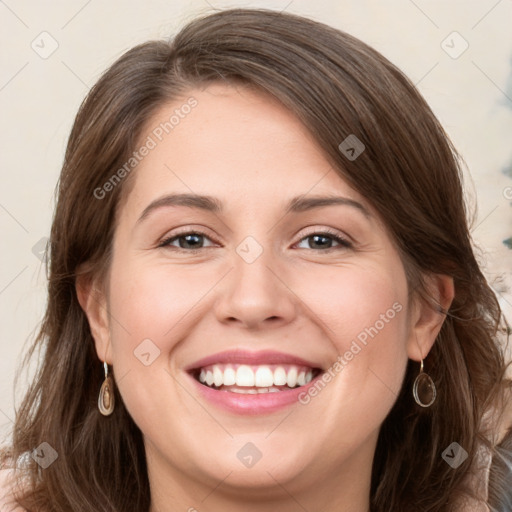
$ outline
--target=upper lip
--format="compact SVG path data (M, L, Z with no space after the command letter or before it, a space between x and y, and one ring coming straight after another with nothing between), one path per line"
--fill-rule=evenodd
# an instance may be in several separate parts
M194 362L186 368L187 372L215 364L226 364L233 363L253 365L272 364L288 364L321 369L321 367L318 363L312 362L294 355L271 350L253 351L238 349L233 350L229 350L210 355Z

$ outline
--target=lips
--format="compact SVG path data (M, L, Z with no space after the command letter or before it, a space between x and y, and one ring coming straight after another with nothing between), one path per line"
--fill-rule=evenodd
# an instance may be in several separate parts
M318 363L292 355L273 351L252 352L241 350L233 350L212 355L195 362L185 370L194 380L202 396L220 406L239 413L261 413L274 411L297 401L297 394L309 386L323 371Z
M226 351L208 356L197 361L186 368L187 372L214 364L229 364L227 363L254 365L273 364L283 364L296 365L313 368L322 368L319 363L307 360L297 356L280 352L268 350L255 352L239 349Z

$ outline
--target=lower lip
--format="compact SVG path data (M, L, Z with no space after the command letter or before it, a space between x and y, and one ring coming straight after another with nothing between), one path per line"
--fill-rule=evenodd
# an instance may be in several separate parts
M244 394L226 391L216 390L202 384L191 375L187 373L189 377L196 385L200 394L207 400L217 406L234 413L252 415L271 413L282 409L290 405L299 401L299 395L307 393L309 389L321 375L316 376L313 380L306 385L284 391L255 394Z

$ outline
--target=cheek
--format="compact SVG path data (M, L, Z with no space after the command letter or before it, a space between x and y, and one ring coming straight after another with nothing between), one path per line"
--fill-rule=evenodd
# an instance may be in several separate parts
M171 410L183 410L187 405L180 402L180 395L170 392L177 386L170 372L172 368L169 359L180 340L185 339L195 324L200 321L202 300L218 279L212 273L182 266L172 266L167 262L150 264L142 259L138 261L117 260L112 267L109 302L111 318L110 326L111 332L112 356L117 385L127 409L143 432L152 432L154 417L161 417L162 403L166 403Z
M135 349L144 339L151 339L162 353L169 352L190 325L191 320L194 316L194 308L200 304L201 300L215 281L210 271L206 271L161 263L153 265L117 262L116 271L112 273L111 280L110 306L113 319L113 342L122 344L121 350L125 351L129 348Z
M211 284L212 279L198 272L187 271L182 267L176 269L164 264L148 265L143 259L130 261L119 258L112 267L109 302L111 319L110 324L112 357L117 384L129 411L136 417L140 416L137 411L150 409L153 405L155 390L162 389L163 382L168 387L170 378L169 371L169 355L190 330L193 323L198 321L196 309Z
M308 272L307 278L303 277L298 294L321 321L329 338L341 354L350 349L351 341L358 340L363 344L376 337L387 338L393 331L398 341L406 335L406 316L407 286L405 275L392 267L388 269L352 265L341 268L332 268L327 272L322 268Z
M362 423L370 429L377 428L389 411L397 397L402 382L407 360L406 343L408 332L407 304L408 294L405 273L398 271L402 266L395 266L375 268L371 266L359 267L334 268L332 272L319 271L305 279L300 297L308 297L306 302L324 326L324 332L336 353L331 364L329 380L326 386L332 394L333 400L316 400L314 396L304 398L304 403L310 402L324 409L317 412L334 428L340 417L350 410L352 415L344 420L349 423L353 421L354 432L360 431ZM319 385L319 395L324 393Z

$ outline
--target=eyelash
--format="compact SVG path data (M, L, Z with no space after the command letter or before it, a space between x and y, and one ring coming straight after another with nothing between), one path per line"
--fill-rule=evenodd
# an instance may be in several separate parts
M337 249L349 249L353 248L353 244L338 234L328 229L324 229L324 230L307 234L298 241L300 242L315 235L319 235L327 238L331 238L342 247L330 247L326 249L314 250L316 249L308 249L317 252L330 252ZM158 246L159 248L166 247L179 252L196 252L209 247L203 247L192 249L188 249L172 246L169 244L172 242L188 235L196 235L205 237L216 243L218 243L205 233L200 231L184 231L184 232L172 235L173 236L165 238Z

